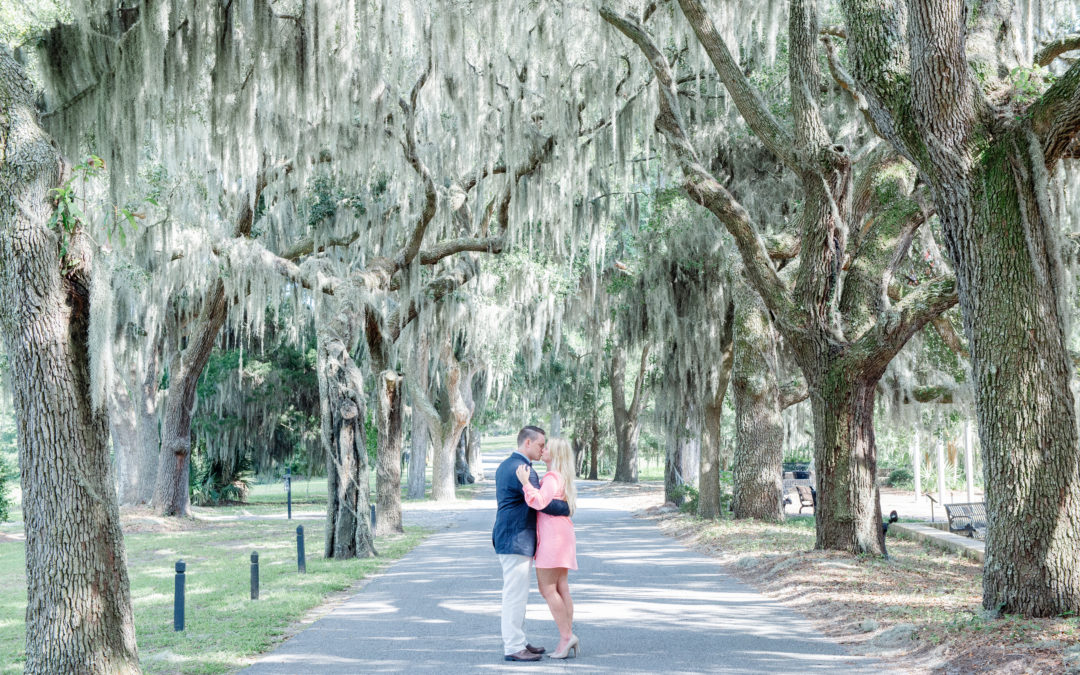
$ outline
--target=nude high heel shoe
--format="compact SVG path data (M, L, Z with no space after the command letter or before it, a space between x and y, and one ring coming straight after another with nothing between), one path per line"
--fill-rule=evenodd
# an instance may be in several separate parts
M572 634L572 636L565 647L561 650L555 652L550 655L550 658L557 659L564 659L568 658L571 649L573 649L575 658L579 653L579 638L575 635Z

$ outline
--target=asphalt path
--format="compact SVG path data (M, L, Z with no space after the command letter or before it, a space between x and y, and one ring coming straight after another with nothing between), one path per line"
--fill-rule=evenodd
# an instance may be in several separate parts
M578 658L518 664L504 661L500 634L501 569L489 539L495 514L494 489L489 485L473 501L457 503L443 515L446 526L376 577L358 593L243 671L247 675L294 673L463 673L497 671L620 673L754 673L879 672L883 665L847 653L843 647L818 633L807 620L728 575L714 560L692 551L660 533L649 521L634 518L626 501L600 494L601 484L584 481L580 484L576 523L579 569L569 576L575 607L575 631L582 643ZM559 634L535 585L529 597L526 626L529 642L554 650ZM491 455L488 476L502 457Z

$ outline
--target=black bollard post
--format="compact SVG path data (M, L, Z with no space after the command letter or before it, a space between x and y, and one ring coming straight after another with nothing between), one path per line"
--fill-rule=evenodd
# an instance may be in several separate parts
M175 567L174 608L174 631L180 632L184 630L185 618L185 599L186 563L181 559L176 562Z
M252 600L257 600L259 597L259 558L258 553L253 551L250 558L250 596Z
M297 549L298 571L301 573L306 573L306 565L304 543L304 537L303 526L298 526L296 530L297 536Z
M285 485L287 496L287 518L291 520L292 503L291 498L291 468L287 466L286 470L285 481Z
M370 525L373 536L376 528L376 505L371 503L370 508Z

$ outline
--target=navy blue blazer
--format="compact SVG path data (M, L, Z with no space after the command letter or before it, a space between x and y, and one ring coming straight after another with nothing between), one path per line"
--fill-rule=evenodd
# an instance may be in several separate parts
M497 554L513 554L534 556L536 548L536 511L525 502L523 489L516 475L517 468L524 463L530 467L530 481L535 487L539 488L539 479L530 462L521 454L514 452L500 464L495 475L496 487L497 511L492 536L492 541ZM561 500L554 500L542 511L550 515L563 516L570 516L568 504Z

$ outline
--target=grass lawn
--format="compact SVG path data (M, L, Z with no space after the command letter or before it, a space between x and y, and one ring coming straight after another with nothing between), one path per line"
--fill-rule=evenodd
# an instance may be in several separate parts
M297 573L295 521L222 521L186 520L171 524L172 530L126 532L125 537L140 658L145 673L225 673L243 666L247 658L266 650L289 633L289 627L333 593L344 590L410 551L428 532L418 528L407 528L405 535L378 538L379 559L334 561L322 558L323 521L303 521L307 558L307 574ZM22 542L0 542L0 582L5 588L0 605L0 674L22 672L25 604L24 546ZM180 557L187 562L186 603L186 631L177 634L172 628L174 564ZM255 549L260 553L260 600L249 600L250 553Z
M1040 619L989 616L981 610L982 565L963 557L890 535L886 541L890 560L816 550L813 515L790 516L782 525L744 520L705 521L689 515L653 508L645 512L667 533L725 563L730 572L819 623L827 633L851 645L854 651L883 656L912 672L996 673L1001 672L1064 672L1067 662L1080 655L1080 624L1075 616ZM890 628L904 633L905 639L894 640Z

